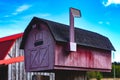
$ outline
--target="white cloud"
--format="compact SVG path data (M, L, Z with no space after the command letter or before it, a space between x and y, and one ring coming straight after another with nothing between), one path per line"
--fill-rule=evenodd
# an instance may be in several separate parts
M3 16L7 18L8 17L10 17L16 15L24 11L28 10L31 6L31 5L24 4L24 5L19 6L13 13Z
M101 24L110 25L110 22L108 21L104 22L106 21L99 21L98 24L103 25Z
M12 15L16 15L24 11L29 9L31 6L29 5L22 5L18 7L15 11L15 12L12 13Z
M99 21L98 24L103 24L103 22L101 21Z
M119 4L120 6L120 0L107 0L107 2L103 1L102 4L107 7L108 6L112 5L113 4Z
M19 6L16 10L16 12L21 12L26 10L30 8L30 5L21 5L23 6Z
M12 13L12 15L17 15L18 13L19 12L16 12Z

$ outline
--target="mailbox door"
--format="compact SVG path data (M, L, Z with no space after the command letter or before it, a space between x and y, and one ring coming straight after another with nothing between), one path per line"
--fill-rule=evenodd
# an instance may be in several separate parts
M40 68L38 67L44 67L48 66L48 56L49 56L48 52L49 44L44 43L44 39L43 36L44 32L42 31L39 32L38 30L37 32L33 34L33 40L34 48L29 49L30 57L30 68L38 68L36 67Z
M54 42L51 34L50 33L49 29L44 25L39 25L41 26L34 27L29 34L27 40L25 48L25 59L26 57L25 62L26 69L29 71L32 70L32 71L41 70L51 69L53 65L53 60L49 59L52 58L53 54L54 50L53 52L53 46L54 48L53 42Z

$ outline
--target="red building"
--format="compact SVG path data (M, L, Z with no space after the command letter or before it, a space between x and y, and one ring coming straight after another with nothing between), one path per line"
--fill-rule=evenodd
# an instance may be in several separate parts
M0 80L15 80L15 75L16 77L20 74L13 75L19 70L17 67L17 66L23 63L24 59L23 55L20 50L18 46L19 46L19 43L21 39L22 35L22 33L18 34L17 34L1 38L0 39L0 67L1 65L0 70ZM22 71L21 69L20 73Z
M69 26L67 25L52 21L34 17L25 30L20 48L23 49L24 49L25 57L25 67L26 71L58 71L62 70L69 71L87 71L91 70L104 71L109 72L111 69L111 51L114 50L115 50L110 41L108 38L97 33L81 29L77 28L75 28L75 41L77 44L77 51L69 51L68 47L69 39Z

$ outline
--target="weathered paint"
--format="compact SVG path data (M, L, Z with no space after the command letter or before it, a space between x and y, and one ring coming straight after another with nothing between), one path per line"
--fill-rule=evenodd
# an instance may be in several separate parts
M54 41L52 36L48 28L47 26L46 28L46 25L40 23L40 25L39 23L36 27L32 28L32 29L28 36L25 47L25 59L26 65L25 63L26 67L25 66L26 70L27 71L34 71L45 70L49 70L53 69L54 55Z
M93 48L85 47L78 46L77 51L75 52L68 52L66 49L66 44L64 43L58 43L56 44L55 55L55 69L72 70L70 69L75 70L95 70L106 71L110 71L111 67L111 51L109 51L98 49Z
M91 70L108 71L112 70L111 69L111 51L99 49L87 47L79 46L77 46L77 51L75 52L68 51L68 43L56 42L55 41L47 25L46 25L42 23L37 23L37 26L33 28L32 29L29 33L27 39L25 46L25 67L26 71L53 71L57 69L64 70L85 70L83 71Z

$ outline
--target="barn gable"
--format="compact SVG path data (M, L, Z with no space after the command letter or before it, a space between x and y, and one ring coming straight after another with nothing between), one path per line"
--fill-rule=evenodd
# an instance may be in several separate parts
M9 36L5 36L7 37L0 38L0 66L3 65L5 65L1 68L0 72L1 76L0 79L3 80L19 80L17 79L16 78L18 74L14 73L17 72L18 72L16 65L17 64L19 63L17 62L23 62L24 60L24 59L23 55L19 56L18 57L19 54L17 50L19 50L17 48L16 41L17 43L19 38L20 40L22 36L22 33L18 33L20 34L16 34ZM14 75L16 76L13 76Z
M75 40L78 45L80 45L90 47L102 49L112 51L110 50L115 50L110 41L108 38L97 33L81 29L77 28L75 28ZM25 43L29 33L31 31L32 27L31 25L33 25L37 23L41 22L47 25L51 32L55 40L59 42L68 42L69 40L69 26L64 24L59 23L48 20L43 19L35 17L34 17L30 23L27 27L25 31L23 32L25 32L23 38L20 48L23 49L24 49Z
M25 48L24 52L25 54L26 55L30 57L29 58L30 60L27 59L25 55L25 63L27 64L25 65L29 65L31 66L25 66L26 71L28 69L35 69L33 68L38 69L43 69L43 70L47 68L48 69L52 69L53 67L53 63L54 55L53 57L54 53L54 44L55 46L54 40L51 34L49 29L48 28L44 23L39 23L41 24L37 23L39 24L34 24L33 23L32 28L29 33L27 37L26 44L25 43ZM52 64L49 64L50 63Z
M3 60L8 53L14 42L14 40L10 40L8 41L0 42L0 60Z
M22 33L18 34L17 34L5 37L1 38L0 39L0 60L3 60L7 55L14 43L16 39L20 38L21 36L22 38Z

